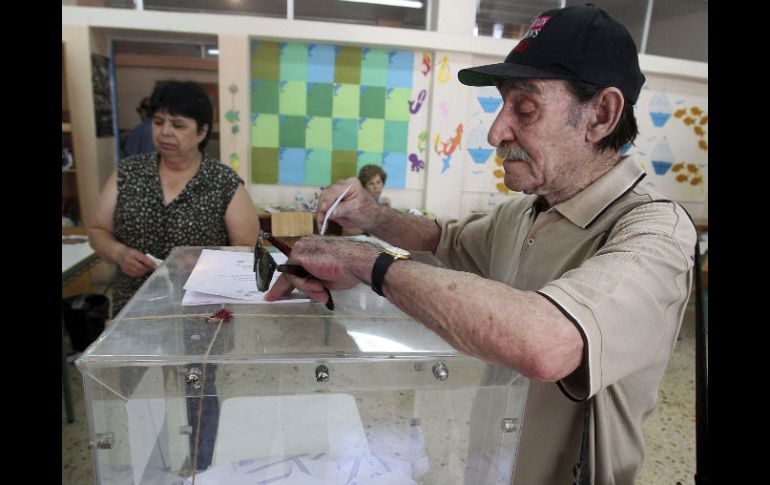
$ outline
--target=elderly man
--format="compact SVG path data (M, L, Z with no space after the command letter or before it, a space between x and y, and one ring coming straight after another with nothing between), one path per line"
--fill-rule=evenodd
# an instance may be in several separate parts
M620 157L621 147L638 135L633 108L645 79L639 68L636 47L627 30L596 6L574 6L541 13L503 63L461 70L458 77L466 85L497 85L504 103L487 136L504 161L505 183L511 189L529 194L497 206L490 215L471 215L462 220L435 220L401 213L377 204L354 177L337 183L321 194L317 216L321 219L337 196L352 185L332 218L343 226L359 227L401 248L433 252L448 268L428 266L363 243L313 236L297 242L289 261L304 266L314 277L282 276L266 297L276 300L295 286L316 300L326 301L324 286L341 290L364 282L461 351L495 365L511 367L531 379L514 481L518 484L568 484L574 478L580 483L633 484L643 459L643 423L655 407L658 388L676 341L691 286L696 231L684 209L638 185L645 174L633 157Z

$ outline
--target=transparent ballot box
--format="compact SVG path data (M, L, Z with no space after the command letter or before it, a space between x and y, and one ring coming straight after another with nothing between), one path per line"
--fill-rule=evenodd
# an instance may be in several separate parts
M491 366L456 351L442 339L362 284L348 291L332 291L336 309L330 312L323 304L306 301L268 304L212 304L182 307L183 288L203 248L179 247L160 265L99 338L75 362L83 377L96 481L101 484L375 484L379 485L440 484L509 484L514 468L529 380L509 368ZM224 308L233 313L229 322L205 318ZM210 249L251 252L253 248L226 247Z

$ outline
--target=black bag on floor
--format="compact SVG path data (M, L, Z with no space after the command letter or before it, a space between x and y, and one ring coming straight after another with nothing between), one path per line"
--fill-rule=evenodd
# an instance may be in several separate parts
M106 296L99 294L82 294L62 299L63 308L62 309L65 328L70 337L72 348L80 352L84 351L92 342L98 338L105 328L105 322L108 317L109 309L109 301Z

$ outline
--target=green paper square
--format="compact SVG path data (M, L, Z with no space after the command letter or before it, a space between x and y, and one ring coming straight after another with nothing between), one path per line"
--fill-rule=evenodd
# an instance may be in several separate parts
M385 122L381 119L363 119L359 124L357 149L359 150L371 152L383 152L383 139L385 135Z
M333 150L332 155L331 182L335 182L341 179L357 176L356 165L357 167L356 158L357 160L356 151L343 151Z
M305 184L312 185L326 186L331 184L331 174L332 170L331 150L308 149L305 167Z
M285 43L281 45L280 62L280 79L290 81L307 81L308 44L289 43Z
M251 182L257 184L276 184L278 181L278 172L279 148L268 148L254 147L251 151Z
M355 47L339 47L335 57L335 61L334 82L346 84L360 84L361 62L362 53L361 48Z
M305 148L305 116L281 116L279 124L279 139L280 147L286 147Z
M412 92L410 88L390 88L386 91L385 120L408 121L411 115L409 109L409 103Z
M360 90L358 85L346 84L335 84L333 90L333 101L332 116L335 118L359 118Z
M325 117L310 117L307 123L305 139L305 144L306 148L321 149L331 150L332 146L332 119Z
M261 79L278 81L280 72L280 51L279 44L274 42L263 42L259 41L252 44L251 61L251 76L252 80Z
M387 83L389 56L387 51L379 49L364 49L362 54L361 75L360 85L364 85L385 87Z
M361 168L366 165L372 164L382 166L383 154L382 152L371 152L359 151L358 154L356 170L356 173L359 173Z
M385 88L376 86L361 86L360 107L360 117L369 118L385 118Z
M279 111L279 82L271 80L255 80L253 84L251 101L252 113L264 113L277 114Z
M329 83L309 83L307 87L307 114L311 116L318 116L331 117L332 115L333 97L333 84Z
M279 104L279 112L283 115L289 115L304 116L306 113L307 100L306 102L307 91L306 82L290 81L281 81L280 85Z
M406 153L408 144L408 122L393 121L387 120L384 123L384 152Z
M331 147L335 150L357 150L358 120L356 119L333 119L332 124L333 143Z
M251 138L253 147L268 147L277 148L279 145L279 116L275 114L257 114L254 124L251 127Z

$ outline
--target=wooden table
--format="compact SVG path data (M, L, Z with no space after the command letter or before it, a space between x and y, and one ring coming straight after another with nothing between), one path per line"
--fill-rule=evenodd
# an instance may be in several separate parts
M270 233L272 229L271 218L271 213L261 208L257 208L257 211L260 225L260 229ZM330 220L327 226L326 235L343 235L343 228L335 222ZM319 233L317 222L315 218L315 214L313 212L313 231L314 235ZM290 210L288 209L284 210L277 208L279 212L294 212L294 210Z

